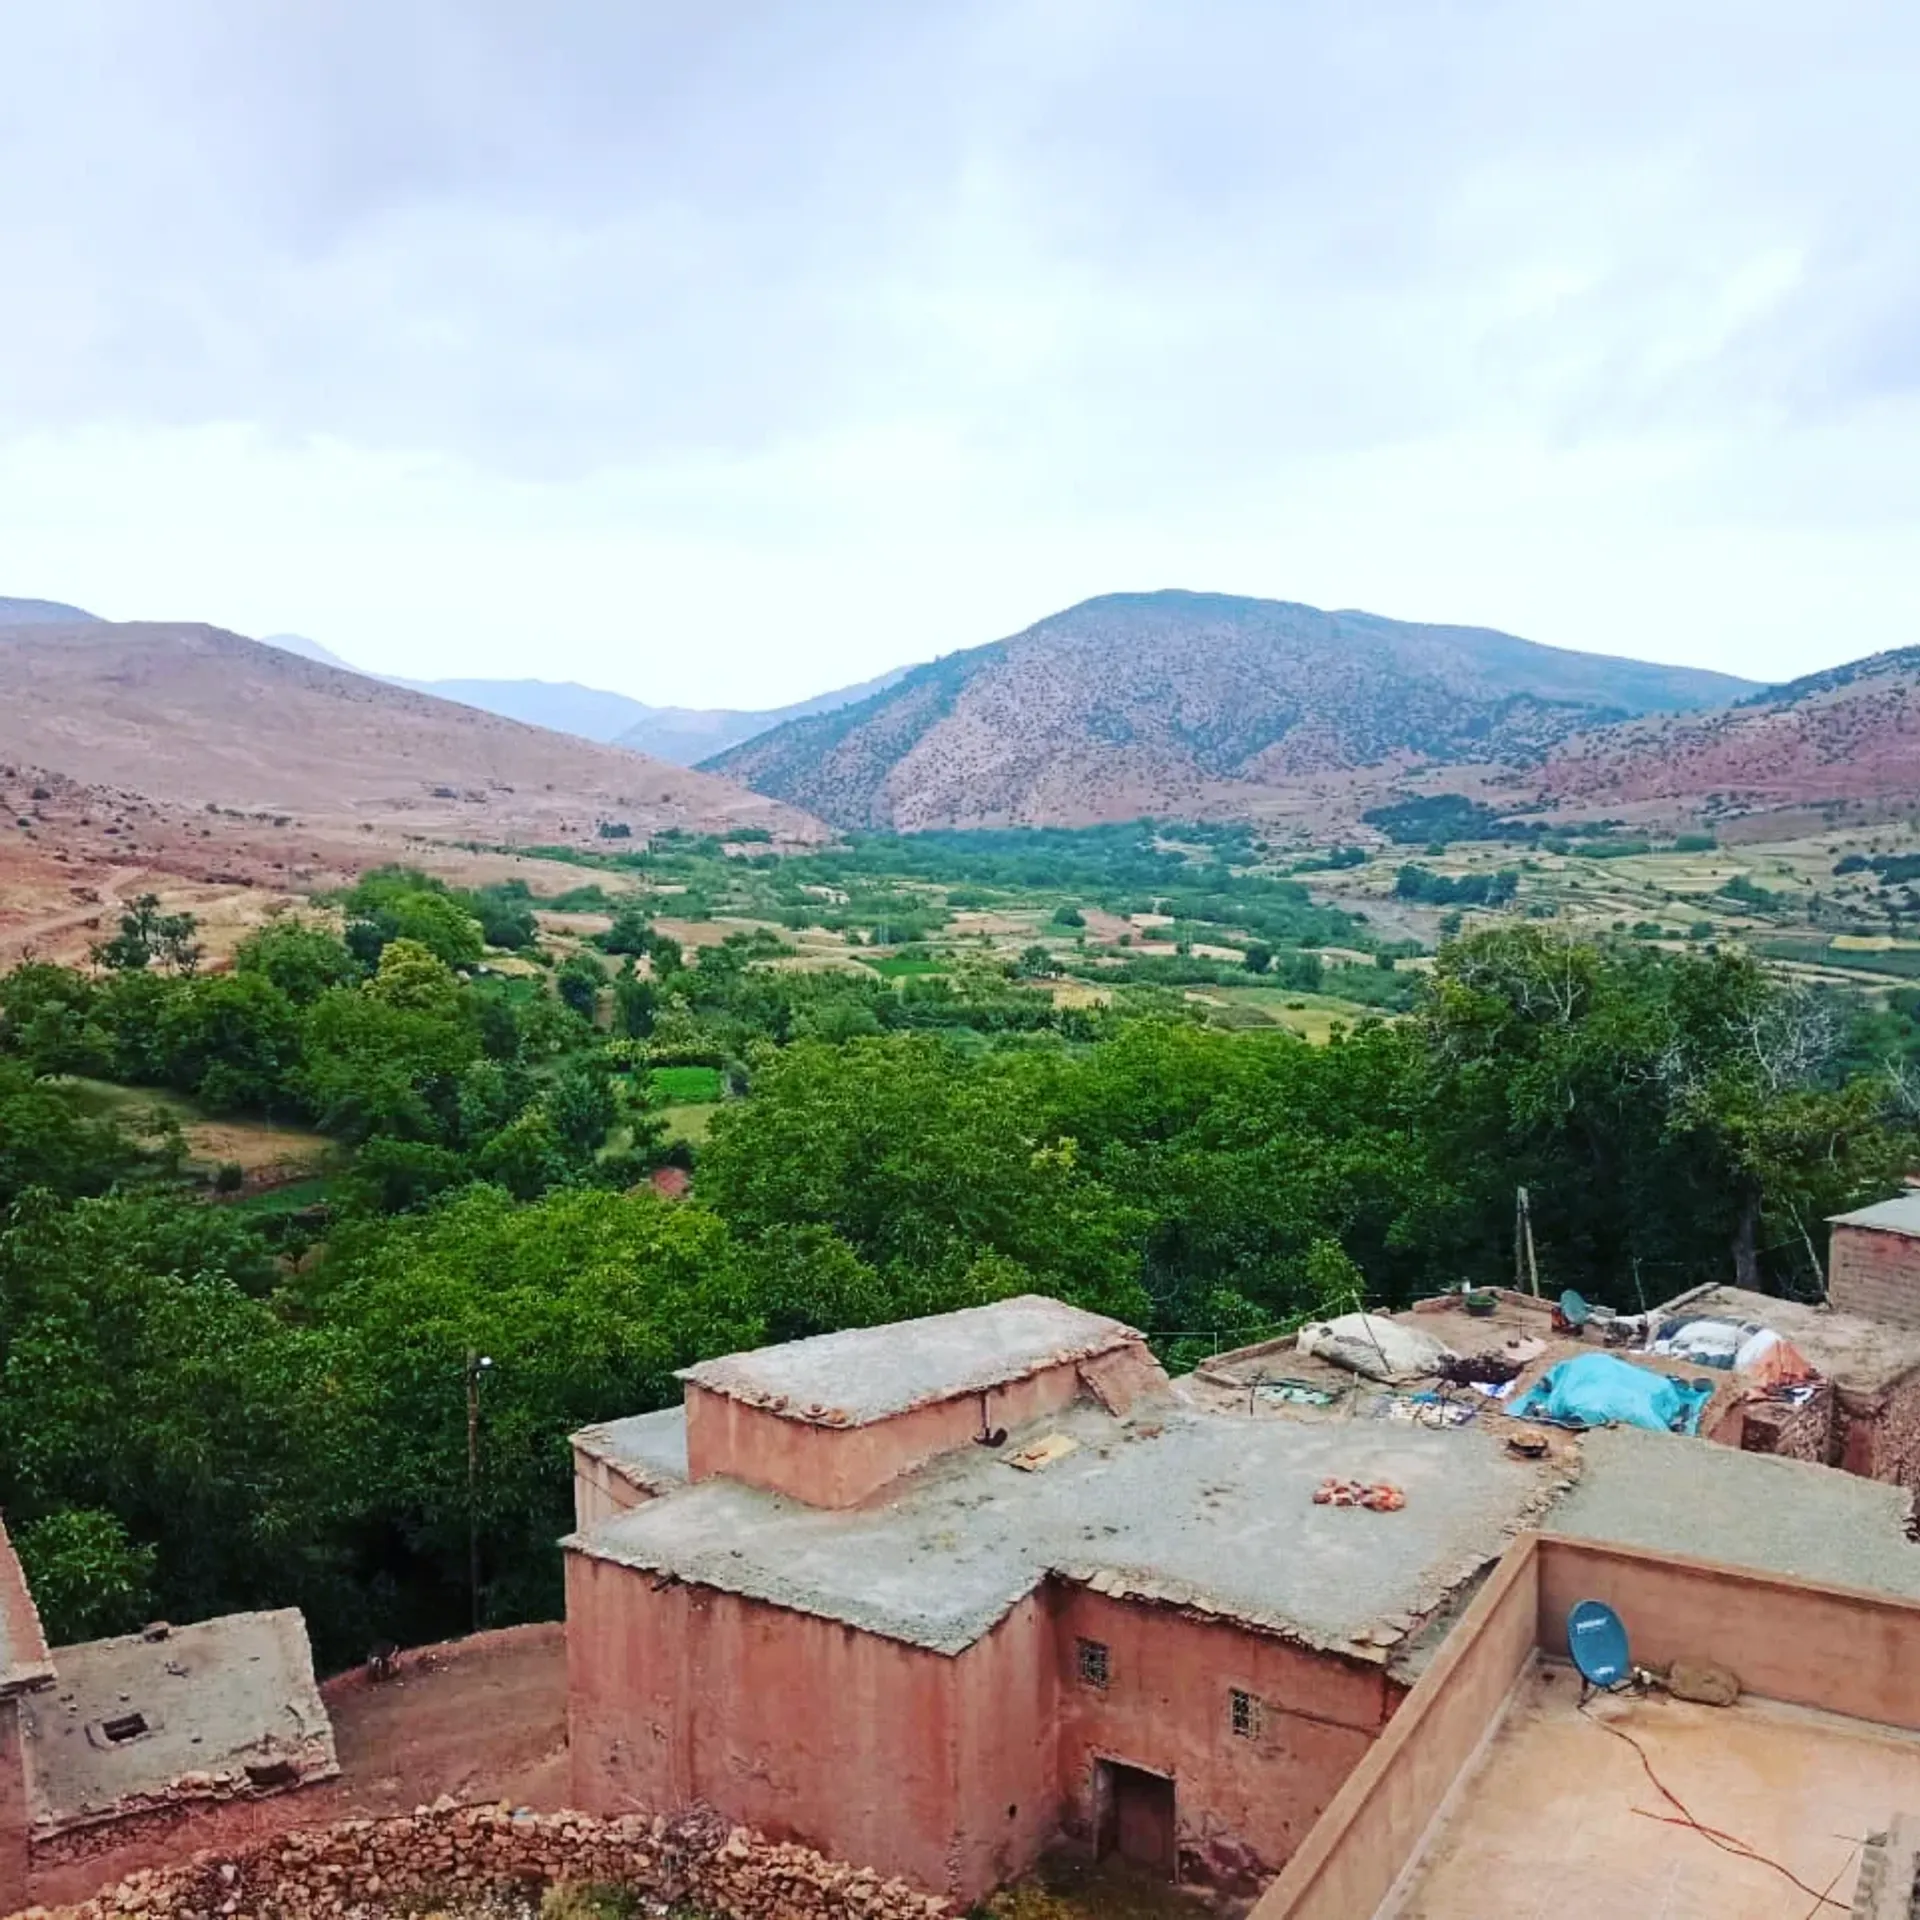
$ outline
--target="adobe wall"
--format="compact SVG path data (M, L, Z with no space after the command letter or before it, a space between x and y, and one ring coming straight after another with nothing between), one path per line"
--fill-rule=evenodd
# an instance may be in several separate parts
M1340 1659L1228 1624L1060 1585L1054 1610L1060 1693L1058 1760L1065 1834L1080 1843L1094 1842L1099 1762L1114 1760L1173 1778L1181 1880L1241 1895L1256 1893L1290 1857L1385 1726L1402 1693L1377 1665ZM1080 1682L1077 1643L1083 1638L1108 1648L1109 1684L1102 1690ZM1251 1738L1232 1731L1229 1690L1238 1688L1258 1701L1258 1730Z
M936 1654L807 1614L673 1581L574 1552L567 1555L569 1726L574 1803L600 1816L707 1804L741 1822L970 1901L1021 1874L1057 1836L1091 1845L1097 1836L1100 1762L1117 1761L1174 1779L1181 1879L1242 1896L1256 1892L1295 1848L1380 1733L1402 1694L1377 1665L1312 1652L1263 1634L1050 1580L957 1657ZM1109 1686L1094 1690L1078 1681L1078 1643L1084 1637L1108 1648ZM1233 1731L1229 1691L1237 1687L1259 1701L1259 1727L1251 1737Z
M29 1833L31 1818L26 1779L26 1762L21 1735L18 1698L0 1695L0 1913L10 1914L30 1903L30 1852Z
M576 1526L581 1532L605 1519L634 1507L655 1496L651 1490L626 1475L612 1461L576 1445L573 1449L574 1486Z
M1386 1730L1333 1798L1330 1807L1253 1909L1252 1920L1363 1920L1379 1909L1500 1717L1505 1701L1534 1660L1540 1609L1536 1537L1518 1539L1482 1588Z
M757 1407L689 1380L685 1395L689 1476L694 1481L720 1474L774 1490L815 1506L839 1509L856 1505L893 1480L929 1459L973 1444L985 1418L990 1427L1011 1429L1070 1405L1082 1392L1078 1362L1066 1362L984 1391L932 1402L862 1426L822 1426Z
M1626 1624L1636 1664L1661 1667L1680 1657L1708 1659L1737 1673L1746 1691L1772 1699L1908 1729L1920 1729L1920 1604L1882 1594L1757 1573L1709 1562L1589 1541L1566 1541L1543 1535L1538 1544L1538 1644L1551 1653L1564 1654L1566 1614L1579 1599L1599 1599L1614 1607Z
M1837 1225L1831 1231L1828 1276L1828 1303L1835 1309L1907 1328L1920 1327L1920 1238L1868 1227Z
M1020 1690L1041 1632L1037 1608L1019 1609L983 1643L956 1660L823 1619L571 1554L567 1554L569 1732L574 1800L590 1812L611 1815L711 1804L733 1819L968 1899L990 1890L994 1865L1039 1826L1049 1787L1050 1756L1035 1735L1042 1704ZM990 1717L1024 1697L1030 1710L996 1733ZM960 1816L983 1820L982 1807L997 1815L986 1831L962 1831ZM962 1668L978 1680L963 1707ZM959 1785L963 1750L970 1773L968 1792ZM994 1781L989 1807L975 1784Z

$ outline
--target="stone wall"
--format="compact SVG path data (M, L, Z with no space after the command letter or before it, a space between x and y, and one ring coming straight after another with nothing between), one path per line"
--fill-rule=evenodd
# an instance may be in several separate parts
M416 1909L423 1901L457 1910L491 1895L555 1885L619 1887L663 1903L688 1905L722 1920L948 1920L950 1903L868 1870L829 1860L801 1846L775 1844L701 1811L670 1820L634 1815L605 1821L577 1813L541 1815L500 1806L464 1807L442 1802L411 1815L299 1830L245 1850L200 1854L183 1865L141 1872L74 1907L57 1910L64 1920L209 1920L243 1914L254 1920L336 1920Z

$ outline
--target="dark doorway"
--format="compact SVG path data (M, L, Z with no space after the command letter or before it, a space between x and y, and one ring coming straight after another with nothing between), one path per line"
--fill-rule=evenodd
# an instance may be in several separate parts
M1097 1850L1101 1857L1115 1856L1158 1877L1173 1879L1177 1860L1174 1782L1170 1778L1117 1762L1100 1762L1100 1815Z

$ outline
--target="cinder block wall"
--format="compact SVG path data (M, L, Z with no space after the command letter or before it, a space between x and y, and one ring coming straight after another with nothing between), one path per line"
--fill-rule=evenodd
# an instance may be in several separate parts
M1840 1225L1832 1230L1829 1259L1828 1296L1832 1308L1903 1327L1920 1329L1920 1238L1873 1228Z

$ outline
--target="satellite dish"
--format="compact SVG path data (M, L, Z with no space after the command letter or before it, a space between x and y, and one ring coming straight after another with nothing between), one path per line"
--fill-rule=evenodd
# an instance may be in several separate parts
M1570 1325L1577 1327L1584 1325L1591 1318L1591 1307L1577 1291L1569 1289L1560 1296L1559 1306L1561 1314Z
M1570 1654L1583 1679L1594 1688L1610 1689L1630 1676L1629 1639L1620 1617L1610 1606L1595 1600L1582 1600L1569 1611L1567 1633Z

